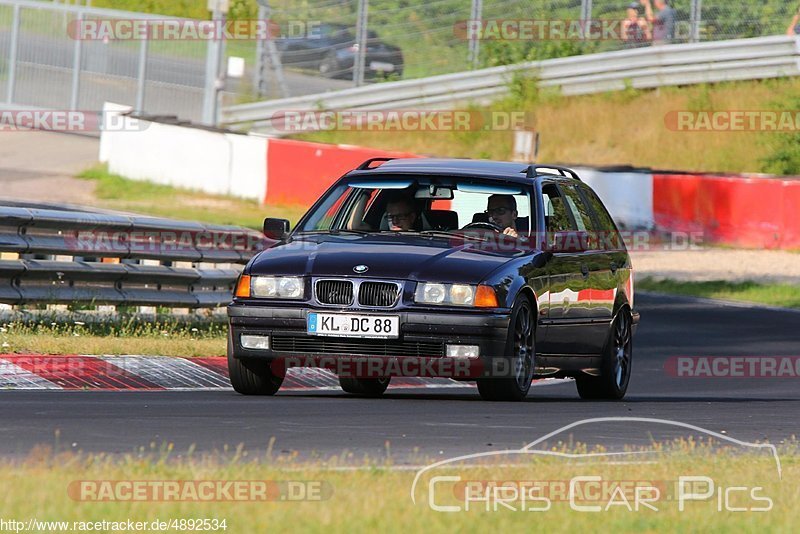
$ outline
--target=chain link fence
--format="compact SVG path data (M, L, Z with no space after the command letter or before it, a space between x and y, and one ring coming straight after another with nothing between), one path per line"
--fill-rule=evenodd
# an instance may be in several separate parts
M214 122L208 109L210 93L220 91L223 106L256 100L315 94L388 80L411 79L506 64L652 45L649 37L632 44L621 37L627 32L622 26L598 39L573 29L587 19L611 28L631 14L630 2L637 2L634 16L651 35L654 23L646 21L644 5L634 0L258 0L258 20L269 20L274 39L208 40L75 40L66 31L77 18L179 20L171 17L93 8L89 2L51 2L43 0L0 0L0 104L54 109L100 110L105 100L128 105L147 114L172 115L197 122ZM679 43L785 34L799 6L784 0L672 0L676 23L672 42ZM242 77L216 79L231 57L244 60ZM504 22L518 30L534 20L542 24L531 34L502 32ZM224 49L223 59L213 66L213 53Z
M645 5L639 0L433 0L424 3L399 0L326 0L312 3L290 0L266 0L270 15L281 27L277 58L266 58L265 65L278 59L284 69L351 81L351 85L359 85L358 70L359 19L367 25L365 72L373 80L415 78L536 59L545 59L651 45L656 21L647 19ZM783 0L671 0L675 23L668 42L681 43L784 34L799 6ZM625 20L631 15L631 3L636 4L634 19L644 28L637 43L624 38L626 33L635 32ZM574 30L587 18L606 32L598 38ZM284 30L315 26L321 29L318 35L292 35ZM533 20L538 24L534 32L523 35L520 28ZM656 0L652 0L652 17L657 17L660 11ZM261 73L262 81L274 73L274 68ZM470 32L468 24L477 22L480 30ZM503 31L503 23L519 32ZM388 47L396 49L394 56L385 53ZM366 15L359 10L366 3Z
M172 115L198 122L202 121L203 97L206 86L206 69L207 41L86 39L76 39L69 31L78 20L168 20L166 17L98 9L80 5L30 1L0 0L0 101L8 108L26 107L56 110L100 111L106 101L129 105L140 111L152 114Z

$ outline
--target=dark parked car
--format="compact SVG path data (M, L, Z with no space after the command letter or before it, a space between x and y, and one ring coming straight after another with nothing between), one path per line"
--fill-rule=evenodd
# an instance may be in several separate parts
M489 161L381 158L369 161L343 176L319 199L290 233L288 220L265 219L265 235L278 241L252 259L242 273L229 313L228 362L233 389L244 394L276 394L284 377L280 362L300 356L326 359L321 365L336 368L340 360L357 357L379 361L462 362L470 372L454 378L476 380L481 397L492 400L523 400L536 377L575 377L581 398L622 399L631 377L632 336L639 317L633 307L633 275L630 258L613 221L597 195L569 169ZM343 390L368 397L382 395L391 378L386 366L375 365L371 376L339 374Z
M355 60L358 54L357 38L348 26L335 24L323 24L311 35L275 40L283 64L314 69L324 76L332 78L352 79ZM403 55L399 48L383 42L374 31L368 30L367 35L367 49L365 59L365 78L373 78L385 75L402 76L404 68Z

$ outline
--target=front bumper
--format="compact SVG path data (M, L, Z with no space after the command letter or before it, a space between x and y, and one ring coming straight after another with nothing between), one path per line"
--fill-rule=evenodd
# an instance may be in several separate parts
M349 313L347 311L323 310L307 307L287 308L232 304L228 308L232 347L232 357L240 359L257 359L268 360L302 358L305 362L310 357L323 358L327 362L344 358L388 358L445 359L445 344L478 345L480 355L478 359L481 368L493 358L504 354L510 318L508 313L460 313L449 311L440 312L397 310L383 312L359 311L350 313L367 313L371 315L398 315L400 319L400 335L398 339L386 340L360 340L355 338L324 337L308 335L306 321L308 312L317 311ZM240 339L242 335L270 336L270 350L255 350L242 347Z

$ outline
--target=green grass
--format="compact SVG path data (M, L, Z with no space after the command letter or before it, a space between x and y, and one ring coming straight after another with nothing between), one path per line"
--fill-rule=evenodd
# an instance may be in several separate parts
M689 296L721 299L750 302L775 306L800 309L800 286L785 284L762 284L750 281L740 282L717 281L699 282L687 282L671 280L656 280L648 277L637 281L636 287L641 290Z
M203 321L178 321L174 319L165 319L152 322L132 317L100 322L52 322L47 320L15 321L0 325L0 354L79 354L92 355L115 354L134 354L172 356L217 356L225 354L227 329L226 324Z
M263 531L267 525L270 532L480 532L486 530L552 532L792 532L800 520L799 493L800 459L795 451L780 451L784 478L778 482L774 461L758 453L712 452L689 442L652 464L621 464L600 459L589 463L541 456L517 459L517 465L488 464L467 469L453 468L433 472L473 481L567 481L573 477L595 475L613 483L673 482L680 476L699 475L711 477L716 489L740 486L751 488L759 485L758 495L773 501L770 512L719 512L715 496L704 502L690 502L682 513L676 501L665 498L656 502L657 512L646 508L633 512L621 505L599 513L573 511L566 498L554 498L549 511L520 511L521 501L513 501L514 511L498 506L487 511L483 503L474 503L471 511L452 513L437 512L428 507L428 475L416 492L416 505L410 497L415 470L392 470L392 461L376 462L346 453L321 461L299 463L294 453L270 442L266 453L255 454L234 446L211 456L175 450L171 444L158 444L122 455L72 453L57 433L49 446L36 449L27 459L0 461L0 503L5 519L65 521L144 521L199 518L226 520L227 530L217 532L245 533ZM263 501L175 501L157 502L137 500L86 501L79 498L80 481L101 481L109 485L118 481L300 481L323 489L317 498L280 500L279 493ZM452 483L438 483L437 504L458 504ZM735 493L731 505L763 506L741 493ZM604 499L595 499L581 504L607 504ZM344 463L357 468L348 470L335 469ZM524 506L541 506L541 502L527 501Z
M294 225L308 207L297 205L260 205L255 201L225 196L215 195L148 182L131 180L109 173L105 166L98 166L81 173L77 177L96 182L95 195L99 206L110 209L129 211L143 214L215 224L231 224L257 229L261 228L265 217L287 218Z
M524 112L541 136L539 160L572 164L612 165L627 164L644 167L701 172L740 173L767 172L776 170L771 161L787 151L792 139L788 133L747 131L709 133L670 130L664 122L669 113L682 110L695 111L754 110L773 111L792 110L800 87L800 80L793 78L771 80L735 82L685 87L664 87L657 90L629 90L584 96L563 96L554 88L538 89L534 80L511 80L511 94L479 111ZM478 131L469 132L373 131L330 131L300 134L296 138L318 142L351 144L444 157L461 157L508 160L513 156L513 133L509 131Z

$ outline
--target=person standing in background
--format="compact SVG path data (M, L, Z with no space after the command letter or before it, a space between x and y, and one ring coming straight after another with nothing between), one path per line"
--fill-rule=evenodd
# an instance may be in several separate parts
M795 36L800 35L800 7L795 14L786 32L787 35L791 36Z
M634 48L644 46L652 39L649 23L640 16L639 7L639 3L633 2L628 5L627 12L627 17L622 24L622 38L624 43L627 48Z
M669 44L674 40L675 36L676 11L670 6L668 0L655 0L655 5L658 10L658 14L654 14L653 8L651 0L640 0L641 4L645 7L647 21L653 25L653 45Z

